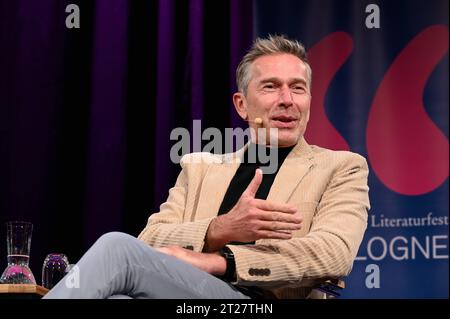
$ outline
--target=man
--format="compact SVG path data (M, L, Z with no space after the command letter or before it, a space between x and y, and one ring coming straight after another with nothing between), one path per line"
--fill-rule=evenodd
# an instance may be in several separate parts
M312 74L304 48L300 43L278 36L257 40L238 66L237 75L238 93L234 94L233 101L238 113L253 128L277 129L276 172L262 175L259 161L251 162L249 152L268 146L261 144L261 138L254 134L250 144L233 154L217 155L201 153L185 155L181 161L182 170L165 203L161 205L160 212L150 216L147 226L136 239L125 234L113 233L102 236L78 263L80 287L72 290L62 280L46 297L105 298L119 294L139 298L257 298L261 297L294 298L307 297L316 283L328 278L341 278L349 273L366 229L369 205L367 179L368 169L364 158L354 153L328 150L307 144L303 137L309 117L311 97L310 91Z

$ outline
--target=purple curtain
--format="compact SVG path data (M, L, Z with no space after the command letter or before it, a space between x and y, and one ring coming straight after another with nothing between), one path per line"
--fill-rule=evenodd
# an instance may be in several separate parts
M214 126L220 129L244 125L234 114L230 95L235 89L234 71L239 59L251 43L253 36L253 1L225 1L218 3L202 0L180 1L171 0L151 1L106 0L86 1L42 0L38 1L0 0L0 222L11 220L28 220L34 223L31 263L36 278L40 277L40 267L46 254L52 252L65 252L74 263L101 234L115 229L136 235L144 227L148 216L159 209L179 171L179 166L170 162L169 151L174 142L169 139L171 130L176 127L191 128L193 119L202 119L202 127ZM80 29L67 29L65 7L73 2L80 7ZM6 248L0 244L0 257L6 267ZM0 227L1 239L6 235L3 223Z

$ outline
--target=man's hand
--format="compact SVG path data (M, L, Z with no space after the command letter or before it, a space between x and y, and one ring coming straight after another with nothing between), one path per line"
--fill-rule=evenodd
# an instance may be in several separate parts
M296 207L292 205L275 203L266 200L254 199L262 180L262 171L257 169L254 177L234 207L226 214L219 216L212 221L207 232L206 243L204 251L214 251L219 249L231 241L250 242L262 239L291 239L293 231L301 229L302 218L298 212Z
M216 253L202 253L196 252L176 246L171 246L167 247L154 248L161 252L175 257L200 269L213 275L224 275L226 268L226 261L223 257Z

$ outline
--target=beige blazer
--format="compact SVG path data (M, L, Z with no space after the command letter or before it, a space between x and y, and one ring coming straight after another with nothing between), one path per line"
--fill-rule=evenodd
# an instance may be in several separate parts
M236 284L248 286L259 286L279 298L300 298L308 296L312 286L325 278L341 278L349 274L367 226L367 213L370 208L367 183L368 169L366 160L360 155L345 151L333 151L310 145L302 138L289 154L280 168L271 188L267 200L276 202L296 204L304 219L302 229L294 233L294 237L289 240L274 240L264 239L256 241L255 245L228 245L235 255L237 278ZM150 215L147 225L138 238L155 247L176 245L202 252L205 236L210 223L216 216L230 182L238 168L246 147L234 153L216 155L208 153L193 153L184 156L181 161L182 170L174 187L170 189L167 201L161 205L160 212Z

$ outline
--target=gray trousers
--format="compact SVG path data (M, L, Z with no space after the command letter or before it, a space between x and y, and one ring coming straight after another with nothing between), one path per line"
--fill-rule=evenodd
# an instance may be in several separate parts
M196 298L201 299L205 298L220 299L244 299L249 297L236 290L233 286L221 280L174 257L161 253L134 237L120 232L111 232L100 237L75 266L44 298L55 298L98 299L127 297L134 298Z

